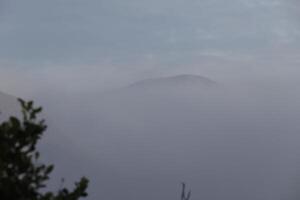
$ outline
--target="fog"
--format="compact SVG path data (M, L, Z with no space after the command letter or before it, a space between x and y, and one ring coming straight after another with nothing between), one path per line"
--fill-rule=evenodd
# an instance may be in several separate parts
M264 55L260 57L227 59L216 56L204 56L199 58L199 63L166 69L158 65L149 68L141 63L141 68L124 65L79 66L21 70L16 67L0 69L2 90L16 96L34 100L45 108L42 116L46 118L49 128L41 142L40 148L46 162L56 164L50 187L56 189L61 185L60 178L65 177L67 187L84 174L91 180L88 199L169 199L179 198L181 181L185 181L192 190L192 199L282 199L298 199L300 183L299 160L300 150L299 143L300 117L298 67L297 55L291 55L270 56ZM199 81L170 79L179 74L188 74L204 76L216 84L207 85L200 77Z
M56 164L56 168L54 185L58 184L61 176L67 178L68 183L83 175L87 176L91 179L90 199L102 198L111 199L174 199L179 198L181 181L185 181L192 189L193 199L283 199L298 199L300 155L299 96L296 85L288 89L281 84L258 87L221 83L216 80L214 85L206 85L201 78L195 83L189 75L185 81L183 75L179 80L168 77L160 79L152 79L111 90L92 94L88 96L75 96L50 102L44 101L45 111L50 127L43 143L42 148L47 160Z
M7 79L15 83L17 90L9 90L15 93L26 94L24 98L35 99L37 104L45 107L42 117L46 118L49 129L43 138L39 147L46 162L56 164L50 187L58 190L61 176L65 178L65 184L71 187L73 182L84 174L91 180L88 199L104 198L109 199L174 199L179 198L181 181L185 181L192 190L192 199L273 199L297 199L300 178L299 145L300 96L298 90L297 69L289 62L277 60L277 64L272 65L273 70L258 70L262 65L253 66L256 70L251 73L243 73L215 76L211 73L212 77L197 73L186 75L174 72L163 76L152 76L148 79L140 78L119 73L116 77L124 77L120 80L109 77L113 83L108 83L98 89L97 83L104 82L105 78L97 80L96 69L82 76L91 77L90 82L84 80L79 84L80 76L69 76L61 70L60 78L54 75L59 71L49 70L45 73L36 69L34 74L26 73L18 79ZM2 98L1 102L16 110L12 105ZM16 73L10 70L10 77L19 77ZM77 88L67 89L72 81ZM20 88L21 83L34 86ZM288 62L285 69L278 66ZM63 85L65 79L69 81L67 85ZM257 64L243 63L247 66ZM231 65L236 69L241 66ZM223 62L225 67L229 63ZM27 78L27 82L21 81Z

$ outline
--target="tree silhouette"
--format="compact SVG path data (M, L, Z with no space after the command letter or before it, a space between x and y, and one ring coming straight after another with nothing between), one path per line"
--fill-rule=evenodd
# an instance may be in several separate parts
M190 189L186 195L186 193L185 188L186 190L186 184L184 183L182 183L182 187L181 200L189 200L191 196L191 191Z
M62 188L55 192L43 192L41 190L45 191L46 183L49 179L49 175L53 171L54 167L53 165L46 165L39 162L40 153L36 149L37 142L40 140L47 127L45 124L44 120L38 120L37 115L42 111L42 107L35 108L32 101L29 102L19 99L21 106L23 118L19 119L16 117L12 117L0 124L0 199L3 200L76 200L87 196L86 190L88 186L88 179L83 177L79 182L75 183L75 187L72 191L66 188Z

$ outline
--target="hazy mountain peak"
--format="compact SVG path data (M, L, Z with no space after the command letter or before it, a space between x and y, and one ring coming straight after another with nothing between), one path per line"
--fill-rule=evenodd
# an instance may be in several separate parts
M209 87L213 86L217 84L216 82L206 77L198 75L184 74L180 74L182 75L177 75L173 76L163 77L148 79L142 80L134 83L129 87L140 87L144 88L153 87L162 87L160 88L169 87L197 87Z

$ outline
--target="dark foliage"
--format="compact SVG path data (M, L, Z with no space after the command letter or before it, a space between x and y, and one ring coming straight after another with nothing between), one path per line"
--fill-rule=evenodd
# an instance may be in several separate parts
M186 193L185 189L186 191L186 184L184 183L182 183L182 187L181 200L189 200L191 196L191 191L190 189L186 195Z
M19 99L22 109L23 118L11 117L6 121L0 124L0 199L3 200L78 200L79 198L87 196L86 190L88 185L88 181L86 178L82 178L78 183L75 183L75 188L71 191L66 188L62 188L58 191L54 192L42 192L41 189L46 190L46 183L49 179L49 175L53 171L54 165L46 165L39 162L39 157L40 155L36 148L37 143L47 128L43 120L38 120L37 115L42 111L42 107L35 108L32 101L28 102Z

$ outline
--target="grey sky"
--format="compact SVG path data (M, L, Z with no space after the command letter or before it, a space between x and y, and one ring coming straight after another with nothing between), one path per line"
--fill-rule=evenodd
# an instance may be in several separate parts
M179 0L110 0L105 1L87 0L54 0L50 1L32 0L1 0L0 19L0 66L2 76L13 79L11 70L23 75L35 73L44 74L43 79L53 80L59 78L69 81L68 77L84 77L81 79L90 79L97 74L104 77L98 84L103 84L110 80L116 79L127 82L159 75L179 73L196 73L218 78L226 72L230 74L248 71L244 66L259 66L258 69L268 70L275 66L282 58L287 59L294 64L299 62L300 36L300 24L297 20L299 16L300 4L295 0L191 0L187 1ZM265 60L269 60L266 67Z

